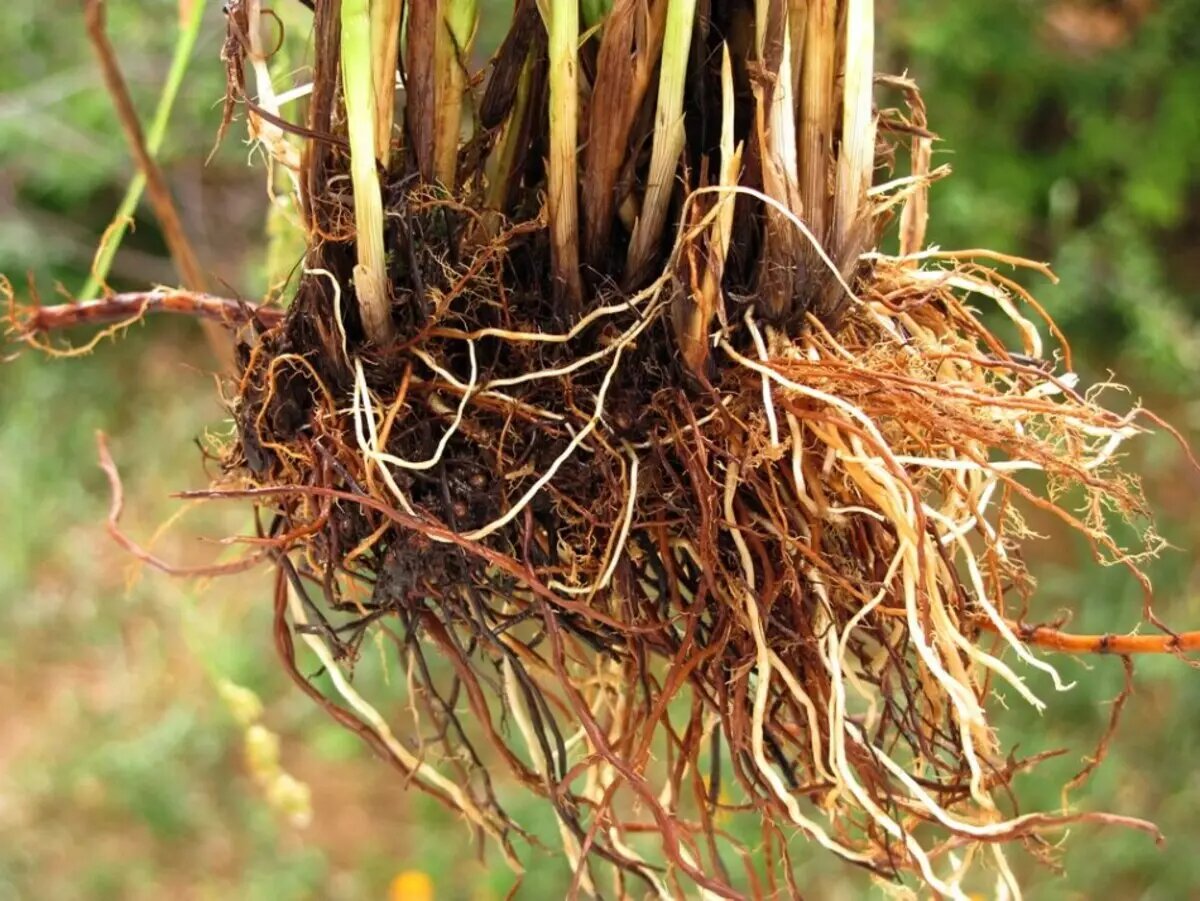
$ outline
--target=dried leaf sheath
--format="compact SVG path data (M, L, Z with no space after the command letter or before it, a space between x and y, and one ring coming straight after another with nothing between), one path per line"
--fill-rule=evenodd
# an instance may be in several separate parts
M801 56L800 137L801 194L805 218L815 236L822 242L827 241L830 218L833 131L835 126L834 101L834 67L836 55L836 15L837 3L833 0L809 0L803 51Z
M675 174L684 143L683 103L685 91L686 70L694 21L696 0L668 0L654 126L652 151L642 205L631 239L627 268L627 280L632 284L643 282L664 228L668 205L675 187Z
M409 5L407 14L405 66L407 75L405 105L407 126L418 173L425 182L432 183L435 179L437 136L435 113L437 102L435 50L440 18L440 0L414 0Z
M758 55L760 68L753 82L759 155L764 193L778 202L779 207L768 207L764 212L764 233L757 284L759 309L772 321L782 321L790 315L805 276L802 262L807 243L788 220L787 213L802 215L804 211L799 184L794 98L792 93L791 54L787 4L782 0L758 0Z
M371 0L370 8L371 22L371 53L376 114L375 145L376 156L385 170L390 165L398 53L403 0Z
M706 377L709 357L709 331L716 316L722 325L726 324L725 303L721 287L722 277L732 238L736 186L741 169L742 145L735 146L734 116L735 106L731 63L727 46L723 46L721 72L722 96L721 163L713 205L714 215L702 217L703 206L699 203L694 206L693 228L700 232L695 241L686 246L683 257L688 267L683 279L690 290L679 292L673 304L674 326L682 360L693 374L701 378Z
M610 242L618 200L616 184L630 152L631 132L650 84L662 38L667 0L616 0L605 22L596 64L597 72L591 96L587 145L585 151L582 181L583 232L585 237L584 258L590 265L600 266L611 251Z

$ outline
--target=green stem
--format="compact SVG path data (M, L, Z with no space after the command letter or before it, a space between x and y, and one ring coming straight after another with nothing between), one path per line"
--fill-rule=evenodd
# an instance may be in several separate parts
M552 264L556 293L569 313L578 312L582 304L582 286L579 271L578 240L577 159L578 119L578 61L579 21L577 0L549 0L548 44L550 109L549 120L548 208L551 232Z
M189 17L182 27L176 42L169 71L146 137L147 149L152 158L156 158L164 141L171 113L194 49L207 0L194 0ZM89 278L79 293L81 297L95 297L106 280L118 250L146 186L145 176L139 171L131 181L97 252Z
M533 69L533 57L529 56L522 67L512 107L502 132L488 159L486 170L487 184L485 204L490 211L503 212L512 188L513 171L524 129L522 128L527 112Z
M354 282L360 314L367 337L376 344L385 343L392 335L383 235L383 207L375 153L376 117L369 4L367 0L343 0L341 11L341 63L351 161L351 176L355 207L357 264L354 270Z

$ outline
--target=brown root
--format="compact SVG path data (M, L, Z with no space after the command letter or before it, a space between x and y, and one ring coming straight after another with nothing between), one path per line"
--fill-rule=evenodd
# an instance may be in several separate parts
M392 348L368 352L325 277L307 277L289 314L249 351L237 410L240 439L227 461L231 481L203 496L253 498L273 516L274 551L294 575L295 613L321 608L330 625L314 631L298 619L305 641L349 662L369 627L389 621L417 689L408 732L436 725L443 762L411 778L435 790L442 771L465 792L448 803L505 837L514 829L489 787L495 766L552 804L581 886L601 859L664 894L680 875L720 897L740 896L717 851L729 839L717 824L735 808L761 817L771 873L788 873L788 845L769 838L788 827L886 878L909 872L950 896L963 876L919 836L932 826L961 846L987 850L1012 882L998 848L1090 817L1019 812L1005 793L1014 773L986 719L992 680L1002 680L1037 708L1043 701L980 635L992 632L1016 659L1063 682L1026 644L1077 648L1084 640L1022 625L1032 585L1018 550L1031 536L1018 506L1050 512L1087 537L1099 558L1131 568L1157 547L1137 485L1112 464L1119 445L1144 430L1139 411L1115 415L1040 360L1036 327L1017 312L1002 281L974 261L875 258L835 336L817 319L795 337L758 320L750 307L717 338L710 378L697 383L663 350L676 269L633 295L605 295L568 330L545 332L547 290L523 288L520 274L543 271L545 245L514 228L466 247L458 260L410 258L409 318ZM994 298L1028 339L1023 354L1008 354L961 299L964 291ZM457 205L413 193L398 218L414 231L462 214ZM1141 546L1120 546L1105 524L1112 513L1143 524ZM656 861L632 842L648 828L660 839ZM1111 653L1150 649L1147 639L1109 639ZM1163 648L1190 650L1191 637L1166 638ZM469 701L470 720L456 712L452 697ZM1071 490L1068 509L1053 501Z

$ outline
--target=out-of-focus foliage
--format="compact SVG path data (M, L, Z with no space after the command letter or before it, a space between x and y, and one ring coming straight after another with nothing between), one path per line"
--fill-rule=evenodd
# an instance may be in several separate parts
M512 880L503 867L478 865L462 825L395 782L390 771L317 713L280 675L272 660L268 579L252 576L215 585L174 581L148 573L127 589L125 559L103 534L107 488L93 461L92 431L104 427L125 473L130 527L145 538L176 509L166 493L205 481L191 437L221 424L200 332L187 323L153 322L80 362L51 362L29 355L0 369L0 869L0 898L244 897L249 898L383 898L406 870L429 875L437 898L502 898ZM1063 284L1033 284L1076 343L1082 370L1095 374L1112 367L1185 428L1200 375L1200 112L1200 0L996 0L894 0L879 5L884 68L908 68L921 82L940 143L936 159L957 171L932 191L931 239L947 247L990 247L1052 261ZM77 287L132 169L86 42L78 0L0 4L0 269L15 279L34 269L46 294L54 278ZM1184 898L1200 885L1195 804L1200 788L1192 750L1200 744L1200 678L1175 660L1142 662L1125 727L1095 779L1074 802L1157 819L1169 838L1164 851L1139 834L1081 829L1068 841L1063 880L1024 861L1021 870L1034 898ZM212 3L162 157L200 256L231 289L253 296L261 286L267 216L260 170L250 170L237 126L207 169L222 93L220 4ZM1063 745L1076 749L1019 784L1029 807L1055 808L1057 786L1102 731L1122 676L1117 660L1062 661L1078 688L1064 696L1037 682L1051 709L1041 718L1012 698L1006 733L1025 754ZM1124 628L1138 619L1140 597L1119 571L1095 569L1085 548L1051 541L1033 569L1041 576L1043 616L1066 602L1083 611L1073 626L1082 632ZM313 825L301 830L273 811L243 760L243 733L217 688L223 678L250 688L263 702L262 722L280 737L280 763L312 789ZM139 107L149 115L169 59L178 14L175 0L108 0L110 28ZM1167 441L1152 441L1137 460L1173 543L1194 551L1197 482ZM1163 615L1178 626L1200 624L1200 595L1193 553L1176 553L1152 569ZM113 284L131 286L174 279L145 210L118 260ZM193 537L248 530L239 510L213 509L188 518L163 540L163 556L194 559L214 552ZM819 898L859 897L859 888L815 852L798 878ZM520 897L561 896L566 870L550 858L540 858ZM478 45L494 44L506 4L492 0ZM276 0L289 21L305 21L297 0Z
M896 3L881 19L896 69L907 65L925 92L932 128L944 138L934 162L950 162L956 174L935 188L931 199L931 238L948 247L988 246L1048 260L1063 280L1058 288L1037 292L1076 344L1102 367L1127 356L1121 375L1171 386L1200 384L1200 337L1194 321L1200 314L1200 94L1200 4L1193 0L1007 0L993 3L921 0Z
M73 290L81 287L101 233L108 224L135 169L101 81L95 58L85 36L81 3L70 0L44 0L0 7L0 244L0 269L16 281L33 271L45 287L57 279ZM205 166L214 142L224 88L224 73L218 58L225 33L220 3L210 2L188 75L181 90L159 158L200 255L218 280L237 277L260 243L264 208L260 174L247 167L247 151L238 137L227 140L219 153ZM172 0L139 2L106 2L109 33L118 50L129 89L146 122L150 118L167 71L180 20L179 6ZM148 283L173 281L175 276L144 199L133 234L127 237L111 279L113 286L143 287Z

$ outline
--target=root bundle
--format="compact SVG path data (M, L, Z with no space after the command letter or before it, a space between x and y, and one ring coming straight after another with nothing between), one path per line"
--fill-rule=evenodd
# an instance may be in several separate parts
M1113 465L1119 445L1141 431L1136 414L1113 415L1049 367L1003 350L959 296L967 290L1007 299L1003 281L979 265L933 254L924 261L875 255L835 335L814 317L793 336L761 320L750 304L718 335L710 378L688 377L671 354L670 303L679 282L668 274L635 294L606 297L565 332L543 332L543 299L473 274L533 250L494 242L438 276L446 292L400 350L344 352L337 328L327 328L328 354L299 354L323 318L303 308L329 299L327 278L307 280L287 320L254 345L242 381L236 472L251 471L250 486L212 493L269 499L273 545L298 559L285 567L301 622L313 627L310 610L340 611L339 623L305 636L348 665L370 627L388 622L415 687L411 729L440 735L439 761L471 795L448 797L431 762L394 761L502 842L519 833L490 785L498 763L555 807L567 853L580 868L584 848L667 896L676 891L629 836L657 832L672 871L721 896L735 883L720 855L721 820L734 810L754 810L780 876L789 872L794 831L889 878L910 869L935 890L953 896L974 853L985 853L1011 883L998 843L1037 836L1078 817L1018 814L1004 791L1025 762L1009 758L986 718L990 694L1004 687L1038 710L1044 706L1020 671L1043 671L1063 690L1057 671L1028 650L1022 624L1033 585L1019 550L1030 536L1020 509L1049 510L1086 536L1103 559L1131 567L1156 545L1122 548L1108 535L1108 516L1136 521L1146 514L1136 483ZM1036 352L1037 327L1006 304ZM1072 488L1079 512L1052 503Z

